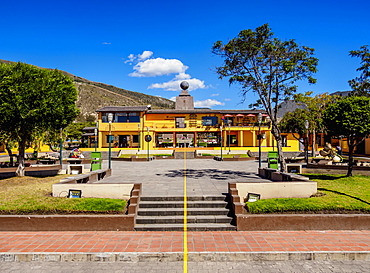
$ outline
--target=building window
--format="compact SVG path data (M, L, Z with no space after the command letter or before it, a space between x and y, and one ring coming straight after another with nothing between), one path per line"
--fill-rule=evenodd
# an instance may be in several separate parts
M176 117L176 128L186 128L185 119L185 117Z
M118 113L114 113L113 122L122 123L139 123L140 121L140 113L138 112L116 112ZM107 121L108 123L108 113L102 113L102 122L106 123Z
M216 126L218 123L218 117L202 117L202 125L205 126Z

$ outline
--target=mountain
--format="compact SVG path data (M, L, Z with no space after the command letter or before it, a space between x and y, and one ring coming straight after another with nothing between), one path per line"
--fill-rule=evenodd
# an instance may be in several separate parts
M152 105L152 109L161 109L166 108L175 109L175 102L163 98L123 89L110 85L102 83L90 81L67 72L59 70L64 74L72 78L78 91L78 99L76 103L77 106L80 110L80 114L76 121L80 122L85 121L96 121L96 110L105 106L127 106ZM0 63L13 63L10 61L0 60ZM41 69L47 69L46 67Z

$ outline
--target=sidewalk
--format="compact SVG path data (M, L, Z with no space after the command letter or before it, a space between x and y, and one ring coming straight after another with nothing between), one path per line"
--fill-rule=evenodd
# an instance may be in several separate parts
M148 260L169 262L182 260L184 253L183 242L184 232L126 232L118 231L116 232L0 232L0 261L84 261L135 262ZM255 232L187 232L188 261L253 261L270 260L274 261L285 260L365 260L370 261L370 231L283 231Z
M184 232L127 232L119 231L95 232L91 231L79 232L0 232L0 262L31 261L118 262L140 262L144 261L163 262L175 262L182 261L186 252L189 262L204 261L222 262L233 261L282 261L293 260L300 261L304 260L331 261L355 260L370 261L370 231L352 230L335 231L258 231L232 232L228 231L218 232L186 232L187 245L184 250ZM181 160L157 160L149 162L112 162L113 170L113 175L105 180L106 183L124 183L141 182L143 186L143 195L157 195L164 196L183 195L184 168L186 170L187 184L187 195L206 195L227 193L227 183L235 181L263 181L255 174L259 162L253 161L232 162L194 159L185 161Z

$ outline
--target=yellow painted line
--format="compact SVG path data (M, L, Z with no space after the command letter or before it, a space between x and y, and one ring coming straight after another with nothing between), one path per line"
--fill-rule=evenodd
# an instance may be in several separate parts
M184 219L183 246L184 257L183 262L183 272L186 273L188 272L188 257L187 230L187 190L186 171L186 149L184 149L184 171L183 175L184 179Z

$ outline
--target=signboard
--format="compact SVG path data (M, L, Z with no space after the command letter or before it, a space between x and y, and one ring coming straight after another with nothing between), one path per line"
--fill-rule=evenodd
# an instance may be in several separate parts
M68 199L69 198L81 198L82 192L83 191L79 190L69 189Z
M153 138L149 135L145 135L145 140L146 142L150 142L152 139Z

